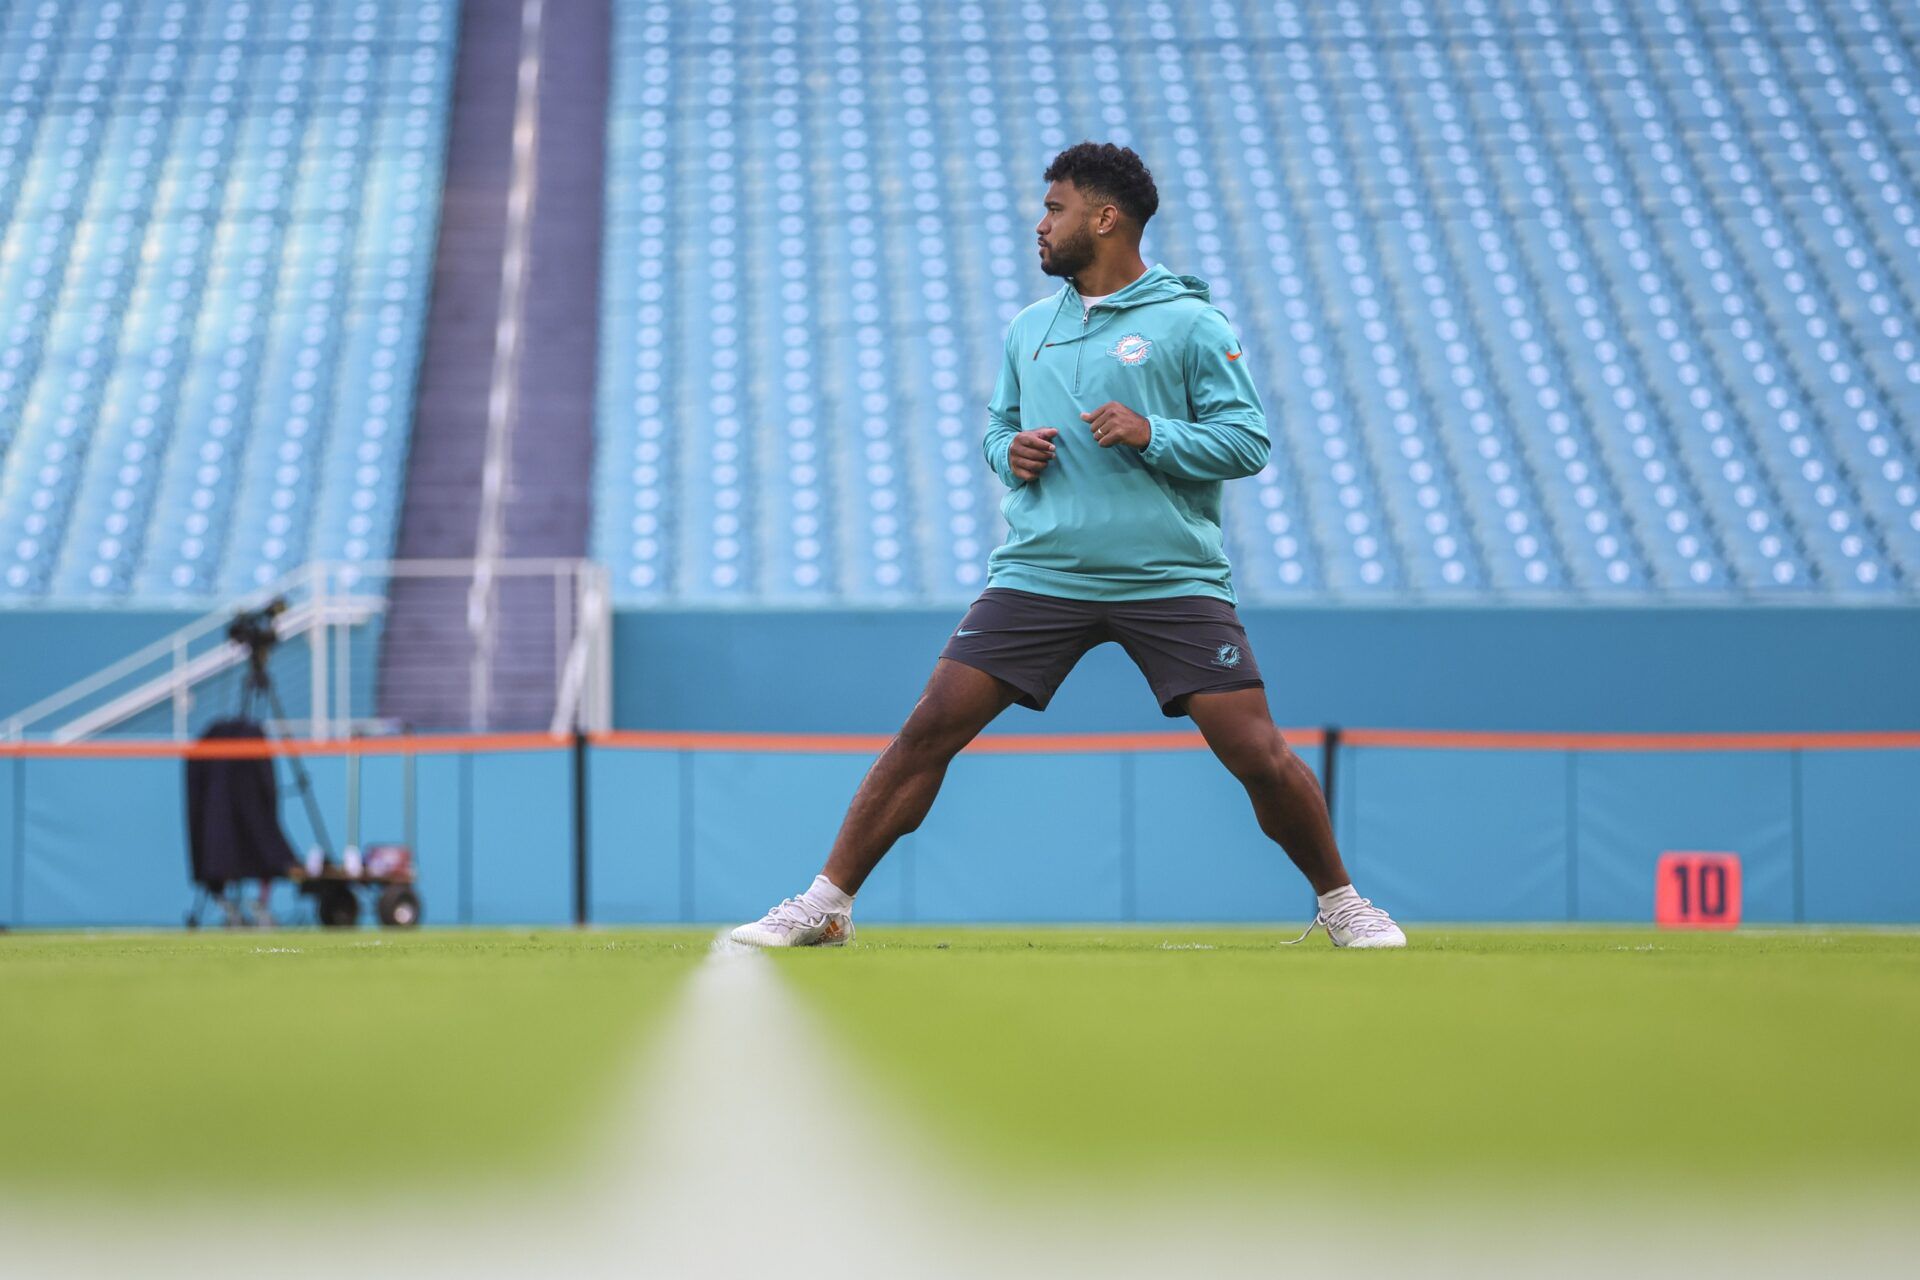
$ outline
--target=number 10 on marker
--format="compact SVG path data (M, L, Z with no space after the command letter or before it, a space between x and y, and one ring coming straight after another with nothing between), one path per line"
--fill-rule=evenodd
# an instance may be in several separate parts
M1656 870L1655 919L1662 928L1734 928L1741 918L1741 869L1738 854L1719 852L1667 852L1659 858Z

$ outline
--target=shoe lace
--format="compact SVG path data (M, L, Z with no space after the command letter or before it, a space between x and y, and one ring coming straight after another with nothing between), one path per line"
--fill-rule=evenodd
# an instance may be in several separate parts
M1341 904L1330 913L1323 912L1329 931L1338 928L1358 936L1376 936L1394 927L1391 917L1385 911L1374 906L1367 898L1356 898Z
M1285 941L1281 945L1297 945L1311 936L1315 929L1324 926L1330 936L1335 928L1345 929L1350 933L1362 936L1371 936L1379 934L1394 926L1388 913L1374 906L1369 899L1357 898L1342 904L1331 913L1320 911L1297 938Z
M1291 940L1283 941L1280 945L1296 945L1304 941L1313 933L1316 928L1321 926L1324 918L1322 914L1317 914L1299 936Z
M796 929L811 927L824 919L825 914L803 902L800 897L788 897L767 912L763 923Z

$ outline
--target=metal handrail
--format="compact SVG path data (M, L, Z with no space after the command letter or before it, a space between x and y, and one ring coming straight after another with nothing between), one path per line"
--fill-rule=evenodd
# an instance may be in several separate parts
M132 690L56 729L51 736L57 744L79 741L175 697L178 691L247 661L249 649L230 641L211 649ZM283 640L332 625L357 624L386 609L385 599L374 597L333 597L324 604L309 603L294 607L275 620L275 633Z
M604 566L583 562L576 566L574 577L575 608L574 643L570 646L561 674L560 686L549 731L558 737L580 724L604 726L611 723L609 695L605 692L610 646L604 643L594 647L587 639L598 634L604 639L609 615L609 576Z
M226 629L235 611L270 601L311 576L311 567L303 567L282 576L259 590L244 596L232 607L215 612L152 643L131 655L17 712L5 721L5 731L0 737L17 740L27 724L44 719L52 712L92 695L163 657L181 651L195 640Z
M434 559L348 562L318 561L300 567L0 721L0 739L22 741L31 727L165 663L165 672L149 674L136 686L87 711L53 732L57 741L71 741L173 699L175 737L185 737L191 687L237 662L238 647L226 642L208 647L209 638L223 635L236 612L257 607L277 597L290 597L294 605L274 622L282 636L313 634L316 713L307 719L315 736L325 737L330 726L350 723L351 658L345 630L388 608L385 596L354 589L364 581L467 577L476 569L473 559ZM490 571L502 578L553 577L556 589L555 730L607 728L611 716L610 579L605 566L581 559L546 557L495 561ZM571 626L561 624L561 602L567 601ZM339 703L337 713L327 714L326 701Z

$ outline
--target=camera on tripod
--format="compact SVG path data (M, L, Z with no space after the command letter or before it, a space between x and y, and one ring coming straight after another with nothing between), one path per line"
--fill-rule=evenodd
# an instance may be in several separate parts
M227 629L227 636L230 641L247 649L251 666L257 672L263 672L267 657L279 642L276 620L288 611L288 603L284 596L278 596L258 608L235 613Z
M348 845L338 860L301 751L189 758L187 769L190 852L194 878L204 891L186 917L189 927L197 926L202 907L216 900L224 905L229 923L239 918L228 887L246 878L262 884L258 916L267 918L267 887L276 879L293 879L301 894L312 899L319 924L351 927L361 915L359 895L377 896L375 912L382 924L406 927L420 923L421 906L411 844L372 846L363 858L358 847L359 758L351 753L347 760ZM210 724L203 738L268 740L293 731L270 670L270 658L282 641L279 620L290 611L287 599L279 595L259 606L233 613L225 637L247 659L235 715ZM296 857L280 826L277 766L283 759L304 805L314 841L305 862ZM412 754L406 757L405 807L411 827L414 799ZM296 617L292 636L304 630Z

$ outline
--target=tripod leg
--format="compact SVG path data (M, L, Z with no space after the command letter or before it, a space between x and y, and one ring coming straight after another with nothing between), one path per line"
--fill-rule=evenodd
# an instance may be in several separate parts
M312 830L323 852L329 861L333 860L335 853L317 802L313 794L310 775L299 755L289 755L287 759L296 779L297 788L303 799ZM263 678L262 690L275 717L283 722L287 719L274 686Z

